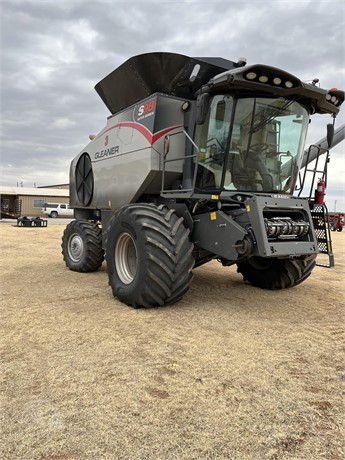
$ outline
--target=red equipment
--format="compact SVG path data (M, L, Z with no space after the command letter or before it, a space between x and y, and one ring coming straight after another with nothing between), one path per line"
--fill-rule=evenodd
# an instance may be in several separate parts
M343 231L343 227L345 226L345 213L337 212L330 212L327 217L328 217L329 224L332 231L336 231L340 232Z

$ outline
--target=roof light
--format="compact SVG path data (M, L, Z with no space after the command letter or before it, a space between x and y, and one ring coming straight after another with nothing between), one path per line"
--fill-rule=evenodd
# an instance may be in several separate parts
M247 58L245 57L240 57L238 60L237 65L241 67L246 65L247 61Z
M187 101L183 102L183 103L181 107L183 111L189 110L188 109L190 105L191 104Z
M290 81L286 81L285 83L285 87L290 89L291 88L293 87L293 83Z
M254 72L249 72L246 74L246 78L249 80L253 80L257 78L257 74Z
M270 80L269 79L266 75L262 75L259 77L259 81L262 83L266 83Z
M281 78L277 77L276 76L273 80L273 83L276 85L280 85L282 82Z

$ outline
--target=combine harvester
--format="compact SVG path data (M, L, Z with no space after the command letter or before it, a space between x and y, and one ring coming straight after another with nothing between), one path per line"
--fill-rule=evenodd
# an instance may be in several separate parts
M196 58L170 53L148 53L131 58L98 83L95 88L111 113L103 130L97 136L90 136L91 141L70 164L70 202L75 218L65 229L62 240L63 257L68 269L80 272L96 271L106 257L109 280L114 296L132 307L150 307L176 302L186 293L192 280L192 269L215 259L225 266L235 265L245 280L258 287L266 289L280 289L296 286L308 278L316 263L317 253L325 251L330 254L330 266L333 262L322 189L326 181L326 169L318 170L318 157L344 138L344 128L334 131L334 121L344 99L344 91L322 89L280 69L261 64L247 66L245 61L234 62L219 58ZM310 118L313 114L330 114L333 118L333 123L327 125L327 137L304 153L304 145ZM301 193L308 174L313 176L311 189L317 188L316 198L310 192L307 197L294 196L297 186ZM317 187L314 180L322 178Z

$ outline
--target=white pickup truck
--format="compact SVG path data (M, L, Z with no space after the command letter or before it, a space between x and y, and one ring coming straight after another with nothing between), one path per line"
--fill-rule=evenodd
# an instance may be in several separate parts
M44 209L43 207L42 210L42 214L47 215L52 218L63 217L73 217L73 210L74 209L70 208L69 204L63 203L45 203Z

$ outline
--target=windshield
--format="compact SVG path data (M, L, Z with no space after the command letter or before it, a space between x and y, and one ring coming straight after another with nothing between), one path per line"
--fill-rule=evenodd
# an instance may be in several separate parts
M235 100L229 95L217 95L212 98L207 118L203 124L197 126L195 140L200 150L196 186L202 189L221 189L232 190L292 193L296 182L301 155L303 150L309 117L306 109L296 102L281 98L244 98Z

